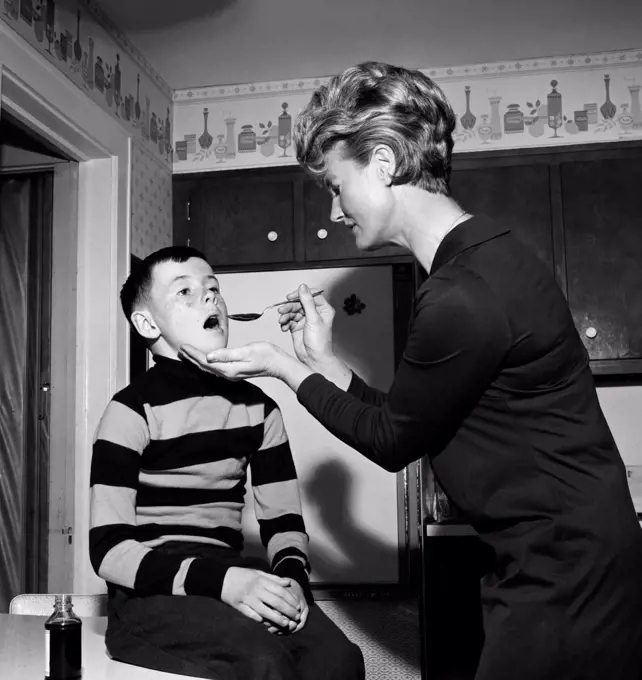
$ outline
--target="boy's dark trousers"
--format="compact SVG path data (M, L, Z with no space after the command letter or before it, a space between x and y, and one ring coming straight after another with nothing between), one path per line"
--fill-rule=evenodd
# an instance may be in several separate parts
M138 597L122 589L110 585L108 626L106 636L107 649L112 657L124 662L166 672L216 680L363 680L365 676L363 657L359 648L347 639L337 626L315 605L311 605L308 619L303 629L289 636L269 633L263 624L255 622L220 600L201 596L158 595ZM238 558L233 561L239 566L257 567Z

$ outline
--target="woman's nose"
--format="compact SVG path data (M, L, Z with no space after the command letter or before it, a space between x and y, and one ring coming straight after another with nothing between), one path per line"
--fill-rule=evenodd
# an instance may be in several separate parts
M340 205L339 196L334 196L332 200L332 204L330 214L330 220L334 222L340 222L343 220L344 216Z

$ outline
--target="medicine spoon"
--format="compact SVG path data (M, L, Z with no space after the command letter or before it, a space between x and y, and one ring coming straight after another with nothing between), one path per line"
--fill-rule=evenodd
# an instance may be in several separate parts
M248 313L228 314L228 319L239 321L251 321L259 319L266 311L272 308L293 302L300 302L300 297L296 297L293 299L279 302L268 305L261 313ZM315 297L324 292L323 289L312 291L312 296Z

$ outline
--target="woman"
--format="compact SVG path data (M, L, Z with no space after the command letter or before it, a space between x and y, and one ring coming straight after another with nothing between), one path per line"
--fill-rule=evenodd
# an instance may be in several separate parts
M477 674L477 680L638 680L642 671L642 536L627 485L625 469L599 405L585 350L575 328L565 299L545 266L503 226L484 217L467 215L448 194L455 116L442 91L422 73L377 63L366 63L346 70L317 91L295 125L297 160L330 188L333 197L331 218L351 229L360 249L369 250L393 243L409 249L430 275L418 292L415 313L406 348L388 395L369 387L333 355L331 344L332 309L321 296L313 300L305 286L300 287L302 305L293 302L280 308L282 329L292 332L296 359L265 342L202 356L186 347L186 355L206 370L231 379L263 375L277 376L295 390L299 401L337 437L387 470L396 471L427 454L444 490L495 553L494 569L482 582L485 642Z

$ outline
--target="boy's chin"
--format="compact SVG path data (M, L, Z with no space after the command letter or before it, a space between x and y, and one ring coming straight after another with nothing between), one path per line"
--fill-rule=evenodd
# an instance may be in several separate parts
M227 347L227 342L225 337L221 336L219 337L214 337L207 341L202 342L197 345L195 344L194 346L206 354L213 351Z

